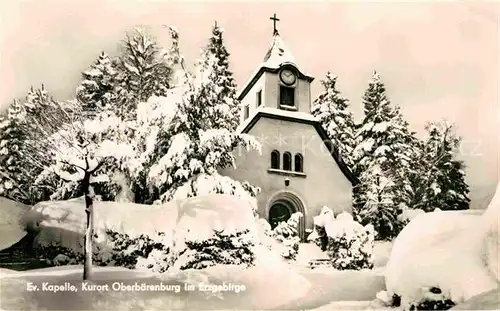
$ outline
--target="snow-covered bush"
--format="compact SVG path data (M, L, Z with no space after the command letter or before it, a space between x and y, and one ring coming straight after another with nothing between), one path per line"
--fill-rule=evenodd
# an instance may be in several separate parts
M157 260L161 260L156 253L162 254L164 260L166 260L170 247L169 243L164 238L166 233L162 232L157 232L157 236L149 237L148 235L142 234L132 239L128 234L118 232L111 230L107 230L106 233L109 237L111 242L111 253L108 260L108 265L121 266L132 269L137 266L139 259L147 259L151 260L149 257L153 251L156 251L153 257ZM139 266L154 270L155 270L155 262L144 266Z
M69 263L71 260L72 259L63 254L58 254L52 261L53 265L57 266L69 264Z
M84 258L83 252L78 252L64 246L57 242L53 242L45 245L39 245L34 249L35 253L35 258L44 261L50 265L63 265L63 262L57 262L55 259L61 254L65 255L68 259L64 264L83 264ZM94 264L99 265L106 265L104 264L99 264L103 262L102 261L98 251L94 246L93 259Z
M352 216L344 211L335 218L333 211L325 205L319 215L313 218L314 224L314 230L308 237L308 241L312 241L321 248L321 250L326 252L331 261L331 265L335 268L341 270L352 269L356 270L373 268L374 263L373 259L374 241L375 232L372 225L363 226L354 220Z
M179 215L173 238L173 243L169 257L173 270L200 269L220 264L225 265L239 265L248 266L253 265L255 257L253 249L257 244L258 238L252 208L252 204L248 201L233 195L212 195L191 198L180 201Z
M106 239L102 240L96 233L94 236L95 241L106 241L103 244L95 243L93 254L93 264L100 266L119 266L131 269L138 268L144 268L152 270L154 272L164 272L168 267L168 255L170 248L170 241L168 241L164 232L157 232L156 236L149 236L145 234L141 234L133 238L127 234L108 229L105 231ZM83 253L65 247L58 243L51 243L47 245L37 247L36 252L38 258L48 261L51 265L79 264L83 264ZM68 260L55 260L63 255ZM162 271L162 267L166 267Z
M369 269L373 268L373 264L374 232L373 226L370 225L364 226L354 221L351 215L346 213L341 213L336 219L326 224L325 228L328 238L327 253L331 260L334 268L341 270L351 270Z
M303 217L302 213L298 212L293 214L286 222L282 222L277 225L272 232L272 236L283 246L280 253L283 258L288 259L295 260L298 253L299 247L300 239L298 235L298 228L299 222L301 217Z
M181 270L192 269L201 269L220 264L227 265L241 265L252 266L255 258L251 248L255 245L254 240L248 230L236 232L228 232L225 230L214 230L213 236L205 240L198 240L194 239L185 241L185 248L175 255L173 261L176 268Z
M326 206L323 206L321 211L319 215L313 218L314 227L314 231L308 236L308 241L314 242L322 251L326 251L328 243L328 237L325 228L325 224L329 222L334 220L335 218L334 214L332 210Z
M267 220L263 218L259 218L256 222L257 222L257 231L259 242L263 245L270 250L274 249L277 241L273 238L273 232L270 225Z

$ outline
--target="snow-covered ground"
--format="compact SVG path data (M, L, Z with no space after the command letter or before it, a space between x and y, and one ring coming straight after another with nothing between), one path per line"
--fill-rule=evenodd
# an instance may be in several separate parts
M16 243L22 238L26 235L25 226L23 221L23 217L30 207L21 203L16 202L2 197L0 197L0 250L7 248Z
M94 283L111 286L114 282L156 284L181 285L180 292L170 291L157 292L149 291L115 291L111 290L95 292L60 292L56 293L43 291L32 292L27 290L27 281L41 286L42 282L53 284L63 284L67 282L81 289L82 266L68 266L20 272L0 273L0 306L2 310L32 310L37 309L64 310L163 310L182 309L186 310L261 309L310 309L320 307L333 301L363 301L372 300L376 293L384 288L383 276L377 276L369 271L328 271L310 270L306 273L293 271L285 265L280 267L259 265L245 270L237 266L214 267L203 270L190 270L167 274L160 279L148 273L120 268L106 267L94 267ZM224 283L236 286L245 286L245 290L238 293L231 291L215 294L199 291L198 284L220 284ZM184 284L194 284L197 289L192 292L184 290ZM362 303L352 303L345 310L357 310Z

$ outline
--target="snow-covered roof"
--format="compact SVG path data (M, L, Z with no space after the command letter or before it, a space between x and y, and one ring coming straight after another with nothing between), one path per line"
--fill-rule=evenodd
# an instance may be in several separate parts
M263 62L261 67L275 68L279 68L283 64L292 64L298 68L298 66L293 56L285 43L277 31L275 31L272 40L270 47L264 58Z
M292 119L299 121L305 121L309 123L318 122L318 119L309 113L293 111L284 110L268 107L262 106L264 107L259 107L243 122L239 125L237 129L238 133L241 133L251 123L252 123L259 113L283 118Z

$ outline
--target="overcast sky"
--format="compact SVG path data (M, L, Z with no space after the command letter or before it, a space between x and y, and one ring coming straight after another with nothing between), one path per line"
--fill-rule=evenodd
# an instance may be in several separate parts
M90 65L102 50L114 54L125 32L137 25L148 25L163 46L168 47L168 33L162 25L175 25L180 33L182 51L189 62L198 56L210 33L211 26L216 19L225 30L225 41L231 56L231 65L238 85L242 86L262 60L271 41L273 23L268 19L275 12L280 20L277 28L294 55L301 69L316 77L313 87L313 99L320 90L319 80L329 71L338 76L338 89L350 100L357 119L361 117L361 98L373 70L377 70L385 81L391 101L400 105L406 118L414 130L421 134L426 121L445 119L456 124L458 132L465 139L460 151L467 164L468 181L471 186L474 205L483 205L495 189L499 171L499 137L500 125L499 104L499 3L460 2L436 3L429 2L395 3L382 2L360 3L335 2L295 3L282 1L253 3L229 2L198 2L178 3L163 1L67 1L57 0L31 1L1 0L0 5L0 107L4 108L16 97L23 97L32 85L39 86L42 82L56 98L63 100L71 98L82 71Z

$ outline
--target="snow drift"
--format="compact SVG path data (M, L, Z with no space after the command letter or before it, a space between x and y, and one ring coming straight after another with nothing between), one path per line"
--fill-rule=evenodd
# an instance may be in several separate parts
M129 203L107 202L94 202L94 232L98 237L95 242L100 245L106 245L109 241L105 232L110 230L126 234L133 238L142 234L153 236L158 232L163 232L173 242L180 246L186 238L192 239L195 233L199 239L206 239L214 229L225 228L246 228L254 231L253 214L250 203L234 196L213 194L209 196L190 198L184 200L174 201L159 205L144 205ZM78 198L66 201L55 201L43 202L36 205L23 217L27 227L37 231L35 246L55 243L77 252L81 252L86 223L84 198Z
M408 307L413 304L417 304L428 297L431 287L438 287L442 292L441 296L450 299L456 303L462 302L474 296L498 288L498 245L500 244L498 222L500 210L500 192L498 187L496 194L486 212L482 215L470 213L447 211L437 211L420 215L415 218L409 223L395 240L390 258L386 270L386 281L387 289L390 295L395 294L401 296L402 307Z
M25 226L23 218L25 214L29 209L30 207L21 203L10 200L6 198L0 197L0 250L5 249L16 243L26 235Z
M106 229L126 234L132 237L138 237L141 233L151 236L158 232L164 232L171 235L177 221L179 202L174 202L162 205L142 205L130 203L108 202L94 202L94 232L97 236L96 242L101 245L108 243ZM35 246L41 246L53 243L59 244L76 252L81 252L86 224L85 203L83 197L64 201L49 201L36 204L25 217L28 228L37 231Z

